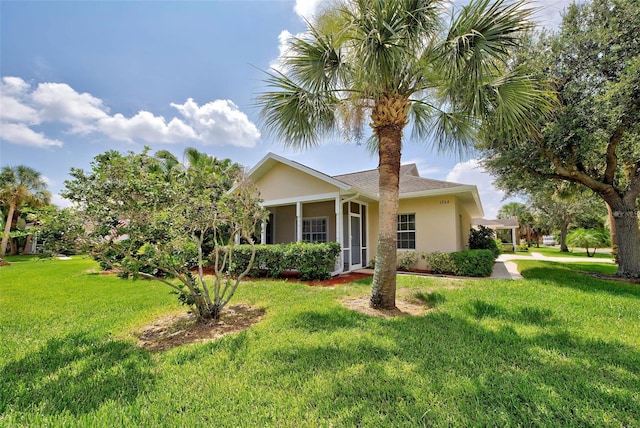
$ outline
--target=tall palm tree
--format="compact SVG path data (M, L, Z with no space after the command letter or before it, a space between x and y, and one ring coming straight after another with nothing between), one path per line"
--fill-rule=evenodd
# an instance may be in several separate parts
M529 130L527 110L541 99L540 94L520 69L506 74L504 65L525 30L529 29L531 10L526 8L523 0L508 5L503 1L475 0L461 10L445 29L448 2L444 0L341 0L322 12L304 35L292 38L281 70L271 70L265 80L269 88L257 97L265 125L289 147L304 148L318 144L323 137L336 130L360 138L368 117L373 133L370 142L379 154L379 233L371 302L373 308L395 308L397 218L399 194L399 172L404 128L412 122L412 138L423 142L431 137L438 148L463 151L472 141L484 115L495 114L505 130Z
M13 167L5 166L0 172L0 203L8 207L8 212L7 216L0 248L0 258L5 256L12 222L16 208L23 204L27 204L35 207L42 206L49 204L51 195L46 189L46 183L42 178L40 173L29 167L21 165Z

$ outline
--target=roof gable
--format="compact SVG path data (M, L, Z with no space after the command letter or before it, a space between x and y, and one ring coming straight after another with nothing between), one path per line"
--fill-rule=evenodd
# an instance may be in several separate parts
M345 183L323 173L299 163L275 154L270 152L261 160L248 172L248 175L255 183L275 166L280 163L288 166L339 188L343 190L348 190L351 186Z

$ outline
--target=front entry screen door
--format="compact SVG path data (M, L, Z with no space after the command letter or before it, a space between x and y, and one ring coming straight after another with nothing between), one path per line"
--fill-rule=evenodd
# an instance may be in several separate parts
M351 232L351 264L352 268L356 267L361 267L362 262L361 257L361 220L360 216L351 215L350 219L351 225L350 234Z

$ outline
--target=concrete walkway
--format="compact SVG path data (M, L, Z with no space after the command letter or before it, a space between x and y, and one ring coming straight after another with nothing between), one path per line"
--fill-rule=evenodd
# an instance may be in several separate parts
M569 262L592 263L614 263L614 259L609 259L582 257L549 257L537 252L530 252L530 255L506 254L501 254L495 262L493 273L489 278L498 279L523 279L517 268L517 264L510 260L538 260L558 262Z

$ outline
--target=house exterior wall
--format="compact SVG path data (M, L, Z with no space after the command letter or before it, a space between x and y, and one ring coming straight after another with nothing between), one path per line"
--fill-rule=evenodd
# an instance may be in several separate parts
M335 201L323 201L325 202L304 203L302 207L303 211L303 218L320 217L327 217L328 241L336 241L336 224Z
M282 163L276 165L257 181L255 185L259 188L261 198L266 201L294 198L318 194L336 193L338 188L317 178Z
M274 235L276 244L294 242L296 241L296 205L284 205L286 206L267 207L274 215ZM322 201L324 202L302 203L303 218L322 217L327 217L327 233L328 241L336 241L336 226L335 201Z
M295 242L296 214L296 205L287 205L289 206L270 207L269 209L274 215L274 236L276 244L282 243Z
M405 199L400 200L398 214L416 214L416 252L421 253L438 251L445 252L451 252L463 249L460 245L464 237L464 231L461 231L459 214L463 214L463 222L467 220L468 216L460 211L455 196L442 196L438 197ZM379 207L377 203L369 204L370 219L369 223L370 227L369 231L370 253L371 258L375 257L377 249ZM425 261L420 259L417 268L422 269L427 267ZM403 251L415 251L413 250L399 250Z
M472 218L469 214L460 200L456 198L456 210L457 216L459 223L458 227L459 231L459 247L457 251L468 249L468 242L472 225Z

